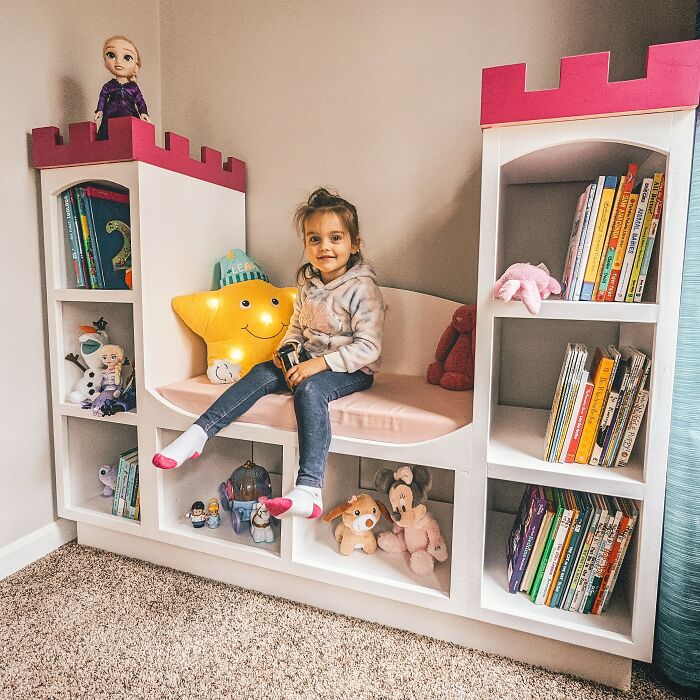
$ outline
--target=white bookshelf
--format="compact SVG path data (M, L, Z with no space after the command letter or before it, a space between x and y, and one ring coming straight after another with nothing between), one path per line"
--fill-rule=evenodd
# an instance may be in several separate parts
M622 656L649 661L652 655L677 328L694 122L694 111L682 111L606 117L492 128L484 130L483 150L474 436L474 462L485 465L482 552L481 609L484 620ZM667 179L661 237L657 239L655 276L648 278L642 303L570 302L553 297L543 302L540 315L532 317L521 303L493 300L493 284L510 264L521 261L545 262L553 276L561 277L577 195L600 174L623 174L629 162L638 162L640 178L662 169ZM533 604L524 594L508 594L506 578L506 540L525 484L538 484L631 498L641 506L639 522L609 609L602 615L581 615ZM613 469L574 464L553 464L544 460L544 436L554 390L567 342L585 342L591 355L597 344L634 345L652 357L649 406L629 466Z

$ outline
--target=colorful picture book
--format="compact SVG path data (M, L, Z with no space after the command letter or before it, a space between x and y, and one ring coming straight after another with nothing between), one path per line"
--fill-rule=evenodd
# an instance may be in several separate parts
M77 288L94 289L128 289L126 274L131 267L131 242L129 196L125 191L111 189L100 184L87 182L64 191L60 196L64 224Z
M631 163L625 176L602 176L586 187L577 202L562 279L562 299L577 301L600 301L641 302L661 219L664 197L664 174L659 172L636 183L637 164Z
M555 488L527 485L513 524L508 543L508 588L511 593L525 592L533 603L586 614L601 614L607 609L638 519L638 509L633 501L628 499Z
M120 454L115 490L113 495L112 514L134 520L140 520L140 494L138 460L138 453L135 447Z
M594 466L617 467L627 466L648 402L648 391L645 387L651 367L651 360L637 349L627 346L618 349L611 345L604 348L596 348L588 370L586 366L588 352L585 345L568 343L555 393L545 436L544 459L549 462L589 464Z

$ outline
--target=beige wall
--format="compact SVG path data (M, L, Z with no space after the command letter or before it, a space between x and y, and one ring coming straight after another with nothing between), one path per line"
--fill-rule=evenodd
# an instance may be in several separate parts
M0 548L56 520L52 469L48 377L46 303L44 295L38 173L30 167L30 134L33 127L52 125L65 129L68 123L90 119L102 84L110 77L101 62L102 43L110 34L122 33L134 39L144 56L144 65L140 82L152 114L160 121L160 70L158 0L124 0L117 4L87 0L3 1L0 8L0 63L3 67L0 142L0 189L2 200L2 258L0 324L3 331L0 385L2 392L0 435L2 454L0 461Z
M332 185L357 205L368 254L378 269L382 283L467 301L475 300L479 218L481 136L479 126L481 67L527 61L529 86L539 88L556 86L560 56L612 49L612 76L618 79L643 75L647 44L693 38L695 3L691 0L588 0L501 0L486 2L471 0L301 0L289 1L209 0L203 13L201 1L161 0L163 107L168 129L190 136L192 143L209 145L246 160L249 168L248 251L262 263L276 282L291 283L301 249L289 226L294 205L318 185Z

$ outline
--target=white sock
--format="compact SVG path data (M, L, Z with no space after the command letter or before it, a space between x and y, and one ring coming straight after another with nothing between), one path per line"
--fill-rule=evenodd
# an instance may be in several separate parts
M322 490L319 488L301 485L296 487L282 498L267 500L266 506L271 514L278 518L295 517L317 517L321 514L323 509L322 498Z
M167 468L173 468L178 467L187 460L193 457L198 457L202 450L208 438L207 433L198 424L194 424L171 443L160 451L154 460L160 455L166 460L176 462L173 466Z

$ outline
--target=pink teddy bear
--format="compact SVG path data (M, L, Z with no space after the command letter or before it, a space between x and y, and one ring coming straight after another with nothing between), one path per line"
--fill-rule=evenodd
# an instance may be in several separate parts
M494 287L494 297L507 301L512 299L521 300L531 314L537 314L541 307L541 300L546 299L552 294L561 294L561 287L559 282L549 275L547 267L541 262L537 267L527 263L515 263L509 267L496 283Z

